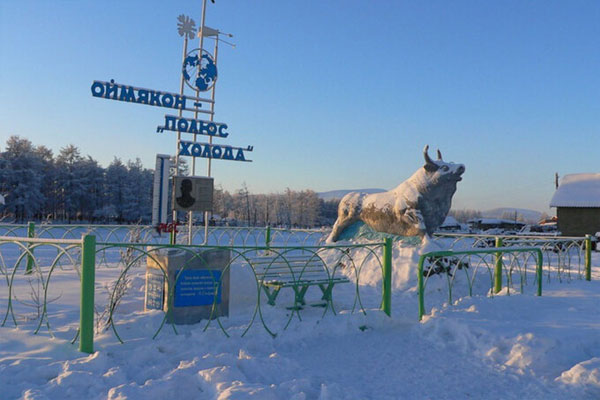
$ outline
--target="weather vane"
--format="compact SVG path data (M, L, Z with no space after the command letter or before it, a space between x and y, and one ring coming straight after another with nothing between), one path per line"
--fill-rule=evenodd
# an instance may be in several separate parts
M196 31L195 24L194 20L187 16L180 14L177 19L178 21L177 26L178 30L178 34L183 37L183 36L187 35L189 39L193 39L196 35Z

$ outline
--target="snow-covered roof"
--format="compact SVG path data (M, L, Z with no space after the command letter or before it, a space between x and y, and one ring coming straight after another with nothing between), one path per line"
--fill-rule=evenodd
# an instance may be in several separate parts
M453 217L451 216L447 216L444 221L442 225L441 225L442 227L447 226L460 226L460 225L457 220Z
M506 224L525 225L525 223L518 221L510 220L506 219L486 218L474 218L476 219L471 219L466 222L469 224L473 224L492 225L497 224L495 225Z
M566 175L562 178L559 186L552 198L550 204L551 207L600 207L600 173L582 173L578 174L572 174Z

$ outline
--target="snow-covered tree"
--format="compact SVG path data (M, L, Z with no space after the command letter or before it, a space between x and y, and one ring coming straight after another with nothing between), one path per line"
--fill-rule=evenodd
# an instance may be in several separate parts
M81 219L81 209L86 200L87 195L85 178L81 169L83 160L78 148L73 145L69 145L61 149L56 159L56 163L58 179L58 198L61 205L63 213L62 217L69 222L73 219Z
M82 196L83 202L80 207L80 211L86 221L94 221L96 218L96 211L102 209L106 203L105 188L105 178L104 169L91 157L89 156L82 160L79 165L80 170L79 173L82 179L85 195Z
M36 153L42 164L43 176L41 190L45 200L40 214L38 219L45 220L50 220L55 219L59 204L57 200L57 183L58 178L52 150L42 145L35 147L34 152Z
M45 198L42 192L42 184L44 175L42 159L35 152L32 144L28 139L23 139L17 136L12 136L7 140L6 151L0 154L0 179L1 185L0 189L3 194L7 196L7 209L15 215L16 220L22 222L30 218L41 211L44 205Z
M108 202L108 206L112 206L112 210L114 210L114 214L110 216L120 223L124 222L125 205L128 190L127 186L130 184L127 179L128 175L127 167L122 162L119 158L115 157L106 170L106 194Z
M124 204L123 215L126 221L131 222L148 221L151 216L151 203L153 183L153 172L148 170L144 169L140 159L138 158L134 161L127 162L127 183L124 189Z

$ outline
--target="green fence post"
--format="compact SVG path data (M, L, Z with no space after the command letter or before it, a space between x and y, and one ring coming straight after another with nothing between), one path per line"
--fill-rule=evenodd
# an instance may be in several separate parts
M537 296L542 296L542 282L543 274L542 276L543 255L540 249L537 250L538 258L536 268L537 284L538 282L537 291Z
M28 245L29 254L27 256L26 274L31 274L33 269L34 261L33 257L32 256L33 250L30 249L31 245ZM27 237L30 238L34 238L35 236L35 223L33 222L28 222L27 233Z
M383 252L383 277L382 300L382 310L389 316L391 316L391 296L392 254L392 238L385 238Z
M591 237L588 233L585 238L585 278L587 281L591 281L591 250L592 248Z
M94 329L94 305L95 283L95 266L96 244L96 237L93 235L85 235L82 239L82 263L81 286L80 323L80 352L93 353Z
M268 224L266 228L265 239L265 246L267 249L264 254L268 256L270 253L268 249L270 247L271 239L271 229L269 225Z
M271 237L271 229L269 225L267 225L266 230L265 241L265 245L266 247L270 247Z
M502 258L502 252L496 253L496 257L494 277L494 293L499 293L502 289L502 269L503 265ZM496 237L495 244L495 248L499 248L503 247L503 241L501 237Z
M419 259L418 266L418 272L417 270L418 278L418 290L419 302L418 306L419 310L419 321L421 321L424 314L425 314L424 299L424 285L423 268L423 264L425 257L423 254Z

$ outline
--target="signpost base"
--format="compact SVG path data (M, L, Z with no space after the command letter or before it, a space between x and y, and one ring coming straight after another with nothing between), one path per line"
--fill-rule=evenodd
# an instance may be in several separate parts
M221 249L200 250L194 253L177 249L167 249L149 257L147 262L145 308L147 310L159 309L167 312L167 322L177 324L193 324L205 319L228 316L229 312L230 264L231 255L229 250Z

